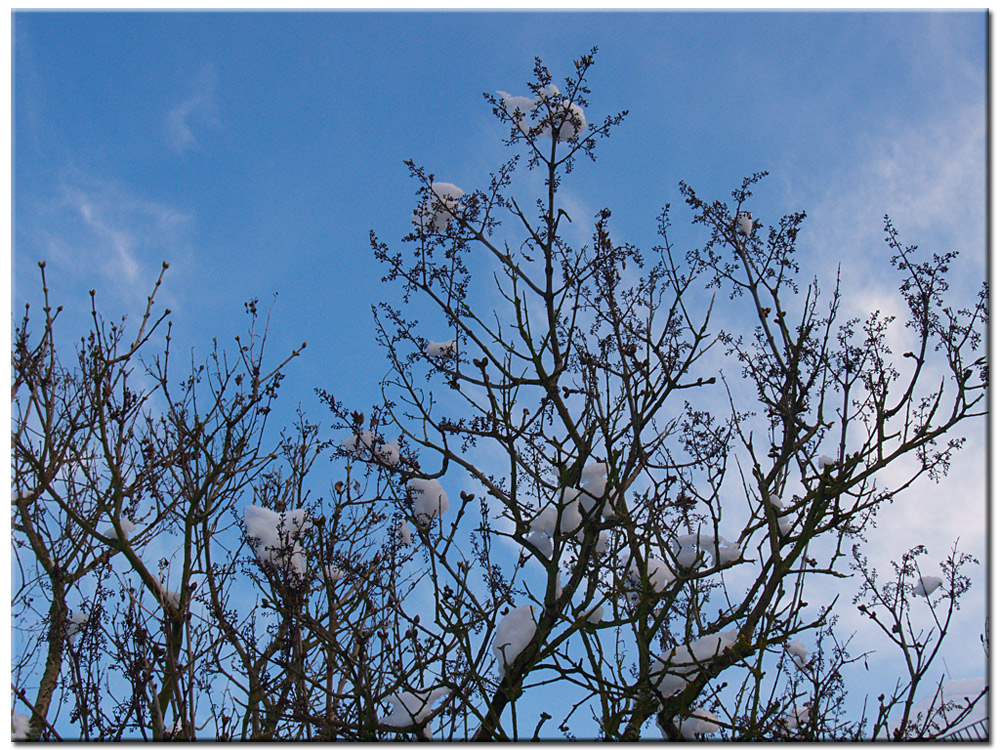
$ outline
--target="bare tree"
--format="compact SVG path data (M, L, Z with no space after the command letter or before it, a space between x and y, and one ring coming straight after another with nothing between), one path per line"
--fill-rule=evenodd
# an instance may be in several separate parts
M886 221L888 263L898 276L917 347L900 355L889 348L892 321L874 310L867 319L841 320L839 279L827 293L799 271L796 249L805 214L769 218L752 196L764 173L746 178L727 201L705 199L685 183L680 192L704 238L702 246L679 252L671 242L669 205L659 215L659 245L645 250L622 241L609 210L598 211L588 242L568 229L587 222L560 199L563 182L625 118L626 112L594 121L587 98L592 51L559 86L539 60L526 96L486 95L514 154L481 189L466 191L409 162L419 195L411 231L398 251L372 233L371 245L399 299L374 305L378 339L390 362L378 405L360 410L319 389L334 422L329 438L303 416L269 441L265 422L285 364L264 366L264 332L252 333L231 363L219 349L176 390L167 374L167 352L143 366L145 388L130 386L137 354L164 323L147 308L132 338L98 318L73 371L58 365L48 305L41 340L33 341L26 316L14 346L14 508L19 590L14 621L27 623L14 671L14 690L33 715L30 736L55 737L65 724L54 704L71 699L80 736L275 739L518 739L560 736L632 740L657 732L673 740L715 734L729 739L939 737L957 724L953 714L914 711L915 699L969 582L963 568L974 561L955 550L936 588L908 555L884 588L858 549L881 506L898 499L923 475L939 481L960 445L959 427L985 413L988 368L979 348L987 310L986 287L961 310L952 306L946 279L954 253L925 259ZM895 692L859 714L848 703L851 638L838 629L836 601L810 602L823 579L855 574L863 587L855 602L901 651L906 669ZM151 564L155 539L170 530L180 541L181 565ZM535 206L523 206L517 181L522 163L542 177ZM914 600L934 612L934 633L911 628L906 613ZM315 485L323 455L342 466L322 491ZM68 610L85 583L91 607L85 621ZM912 473L891 485L887 467L906 465Z
M409 305L421 304L419 320L384 302L376 310L381 340L393 365L376 434L402 433L419 465L400 463L397 493L404 509L414 499L403 482L411 476L480 487L448 518L434 518L438 533L420 537L431 561L446 572L465 513L479 510L477 555L486 587L465 619L486 624L486 637L462 645L467 662L482 665L480 644L497 630L497 608L534 603L532 637L493 682L474 668L473 693L482 705L474 738L518 736L535 723L514 718L519 695L550 681L580 693L571 705L593 714L600 737L635 739L652 716L670 738L692 733L701 706L727 706L710 721L732 738L766 737L787 729L792 697L764 673L770 665L791 663L817 694L834 695L829 686L848 656L840 645L807 656L797 637L831 631L832 606L807 608L803 596L813 578L846 575L851 544L862 536L880 506L903 493L919 475L942 476L961 441L947 438L961 422L985 413L986 360L976 354L986 314L986 290L967 309L954 310L945 299L951 253L925 261L886 224L887 242L919 348L902 355L910 370L903 375L885 337L891 322L875 310L868 319L838 322L839 283L823 302L818 279L801 280L795 248L806 215L778 216L770 227L750 214L753 187L766 175L752 175L732 194L732 202L706 201L684 183L680 192L708 237L703 247L679 253L670 243L668 209L660 217L661 244L647 251L616 240L610 211L597 213L591 242L577 247L562 230L574 217L558 200L562 181L625 116L586 123L588 54L558 90L540 62L528 97L487 96L497 117L509 127L508 143L544 175L544 192L531 211L520 205L511 187L517 158L503 166L484 190L467 193L410 164L421 198L407 255L372 237L374 250ZM912 476L895 487L878 482L885 468L912 454L919 460ZM847 736L850 725L812 722L812 736ZM713 324L713 311L725 303L728 319L751 323L729 331ZM434 615L445 639L453 620L448 608L438 603ZM499 307L484 304L483 284L495 284ZM723 371L711 371L709 352L723 349ZM350 426L344 409L331 402L345 429ZM953 603L965 588L952 586L946 600ZM819 673L824 656L833 666L826 677ZM468 697L471 686L460 682L454 692ZM495 563L518 553L519 565ZM733 542L721 537L722 528L735 529Z
M169 324L160 354L143 363L140 358L170 314L153 315L154 299L163 271L133 334L126 323L109 323L93 308L91 331L80 341L75 366L63 365L56 348L57 310L50 306L42 263L44 303L41 335L34 337L27 311L14 340L12 397L13 527L16 569L13 617L18 634L13 689L31 717L27 738L56 737L58 708L72 700L70 723L77 723L81 738L193 736L205 665L211 663L224 634L212 612L232 565L232 540L218 541L233 524L234 505L277 458L276 450L263 448L264 423L287 360L268 372L262 359L266 331L251 331L233 363L217 350L176 384L169 362ZM174 567L154 555L166 552L165 537L176 546ZM71 614L70 598L82 604ZM247 307L256 322L255 303ZM24 688L38 678L31 694Z

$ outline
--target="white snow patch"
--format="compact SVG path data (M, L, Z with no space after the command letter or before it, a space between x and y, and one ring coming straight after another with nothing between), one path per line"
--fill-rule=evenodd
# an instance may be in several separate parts
M522 96L514 96L504 91L497 91L503 102L503 106L506 111L517 124L518 127L525 135L528 131L530 126L526 124L529 117L537 101L538 100Z
M657 658L658 663L653 670L654 674L663 673L657 687L665 698L684 689L690 680L697 673L700 663L709 660L735 644L739 633L735 630L729 630L704 636L689 644L677 647Z
M428 341L425 350L429 357L449 357L454 356L457 351L457 340L451 340L443 342Z
M587 126L585 115L580 106L564 99L557 104L552 104L552 113L546 118L547 122L540 132L543 137L549 137L552 131L552 125L559 123L559 128L556 139L563 142L574 140Z
M572 488L565 488L559 492L559 496L555 503L550 503L543 507L530 523L530 531L554 536L558 525L560 533L564 535L569 535L581 529L583 518L581 511L580 490Z
M542 118L539 122L544 125L540 130L540 137L550 137L553 125L558 124L557 141L569 141L575 139L587 126L585 114L580 106L565 99L560 99L560 92L554 84L550 84L540 91L536 99L520 96L514 96L504 91L498 91L502 101L503 107L519 128L525 134L539 123L532 122L528 119L536 105L545 102L536 115Z
M439 232L444 231L451 219L456 217L463 207L458 203L458 199L464 195L464 191L451 183L441 182L435 182L430 185L430 195L425 203L415 210L412 219L413 224L422 230Z
M341 441L341 446L350 452L365 450L370 450L375 440L375 434L370 430L364 430L359 433L348 437Z
M412 533L409 525L405 520L401 520L397 527L397 533L401 545L406 546L410 546L412 543Z
M122 532L124 536L124 540L127 541L129 537L135 530L135 524L129 519L123 516L119 521ZM117 539L118 535L116 530L113 525L108 525L102 531L103 535L112 539Z
M559 524L559 533L566 535L572 534L578 531L583 523L583 515L580 511L580 490L567 487L561 491L555 507L549 505L550 512L546 515L546 522L551 521L554 534L555 528L555 519L558 518Z
M675 578L666 562L651 556L647 561L646 570L647 581L654 592L661 593ZM641 569L638 561L632 558L626 574L626 583L631 587L637 589L641 587ZM626 552L622 557L628 557Z
M807 725L810 719L810 711L811 709L809 703L796 706L792 706L789 711L784 714L783 718L788 729L791 731L797 730L800 725Z
M808 648L801 642L797 640L792 640L784 645L785 650L789 655L792 661L801 669L805 668L809 661L810 654Z
M721 537L717 537L718 547L718 563L723 564L737 561L742 556L742 551L738 545ZM715 548L709 548L708 551L715 555Z
M673 551L673 557L678 566L683 569L690 569L696 565L701 554L701 550L698 545L688 543L686 544L679 544Z
M244 516L248 539L257 539L256 551L260 564L283 568L302 576L306 569L305 553L298 540L302 534L310 525L307 510L299 509L280 513L264 508L251 505L246 508Z
M179 592L171 591L164 586L162 582L159 582L158 584L161 601L175 608L180 608L180 601L181 597Z
M912 591L915 595L928 597L943 584L943 580L939 577L935 576L922 576L919 580L913 587Z
M427 525L436 517L441 515L449 509L449 500L440 482L436 479L411 478L408 482L408 486L413 498L413 510L417 523L421 525Z
M718 550L718 563L732 562L740 558L742 552L739 546L729 541L720 535L699 533L681 535L677 537L675 546L678 563L685 567L690 567L697 561L699 549L715 557Z
M76 634L85 626L88 621L88 615L82 612L73 612L68 619L66 627L66 636L68 641L72 642Z
M324 567L327 576L331 582L336 582L341 580L347 576L346 572L338 566L331 564Z
M585 467L581 472L580 493L580 502L583 511L589 514L600 499L604 496L607 485L607 466L603 461ZM608 511L608 504L606 501L601 515L606 515Z
M389 466L395 466L399 461L399 452L400 446L398 438L386 444L370 430L364 430L341 441L341 446L351 453L365 454L373 450L375 458L382 463Z
M505 672L506 667L510 665L529 643L534 635L536 627L533 611L534 607L530 605L522 605L511 610L501 621L498 625L492 648L499 663L501 673Z
M443 687L412 692L408 691L400 691L387 699L392 709L388 715L379 718L379 723L387 726L400 727L406 727L422 723L432 711L435 703L442 698L449 696L452 692L451 688Z
M594 550L597 555L603 555L607 550L609 542L609 537L606 531L601 531L595 544Z
M551 537L543 531L530 531L525 537L525 541L536 549L544 556L551 559L553 552L553 543Z
M562 491L559 503L561 510L561 515L559 521L559 529L562 534L569 534L575 532L580 526L583 520L580 508L580 503L579 498L580 494L579 490L567 488Z
M690 716L681 721L679 727L682 736L687 739L694 739L698 736L715 733L719 730L718 719L713 713L706 710L698 708L693 710Z
M12 716L12 740L26 740L30 727L30 716L19 713L15 711Z
M558 521L558 512L557 508L551 505L546 505L535 517L530 523L530 528L532 532L553 536L555 532L556 525Z
M377 458L386 465L391 466L398 464L400 457L400 444L398 438L388 443L384 443L376 447L375 452Z

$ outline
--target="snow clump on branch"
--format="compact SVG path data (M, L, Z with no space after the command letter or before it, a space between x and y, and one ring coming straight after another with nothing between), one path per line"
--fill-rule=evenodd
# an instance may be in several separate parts
M800 726L808 725L810 720L811 706L807 703L800 705L794 705L790 707L790 710L781 717L789 731L796 731Z
M379 723L383 725L402 728L420 724L431 714L434 704L440 699L451 695L451 688L444 687L413 692L403 690L389 697L388 701L393 710L387 715L379 718ZM430 740L429 727L425 727L424 736Z
M373 450L375 458L385 465L390 466L398 464L400 456L400 444L398 438L386 444L370 430L364 430L341 441L341 447L351 453L362 455Z
M542 531L532 530L525 537L525 541L533 547L546 558L551 558L554 550L552 539L550 535Z
M439 481L435 479L412 478L408 481L407 485L413 499L413 511L416 522L422 526L428 525L436 517L441 515L449 509L449 502L448 497Z
M528 97L512 95L504 91L497 91L501 98L506 111L517 124L520 130L526 134L529 128L525 125L526 119L536 105L537 100Z
M77 633L85 627L88 620L88 615L82 612L74 612L69 616L66 628L66 637L69 642L72 643Z
M430 185L428 200L414 211L412 221L415 226L425 231L443 232L451 220L457 217L457 212L461 211L463 207L457 200L465 193L462 189L450 183L442 182L435 182Z
M551 538L555 536L557 527L562 535L576 534L578 539L582 539L582 527L584 515L592 512L598 501L605 494L607 483L607 468L605 463L600 462L584 467L579 488L565 488L560 491L556 502L545 505L529 523L530 531L525 540L547 557L551 557L553 547ZM607 549L608 535L602 531L595 547L595 552L600 555ZM613 515L609 502L605 501L601 515L607 519Z
M718 554L717 563L722 564L733 562L739 559L741 555L741 550L739 546L729 541L720 535L710 534L703 535L700 533L680 535L675 539L674 548L678 561L684 567L690 567L696 561L699 549L714 557ZM685 556L682 564L681 556L682 552Z
M330 564L323 567L330 582L336 582L345 578L347 574L342 568L333 564Z
M119 523L124 537L124 541L128 540L130 535L135 531L135 524L129 519L125 517L122 517ZM103 529L103 535L112 539L117 539L118 537L117 531L113 525L109 525Z
M360 452L364 450L370 450L375 440L375 434L370 430L364 430L341 441L341 446L350 452Z
M28 739L27 738L30 727L30 716L19 713L15 711L12 716L12 739L16 741Z
M559 518L559 530L561 534L569 534L577 531L582 523L581 505L579 500L580 494L580 490L567 488L562 490L559 502L560 512L557 514Z
M582 510L586 513L590 514L598 501L604 497L607 487L607 464L603 462L598 462L584 467L581 473L580 492L580 502ZM604 503L601 510L602 517L609 520L614 514L609 497Z
M667 563L650 555L646 564L646 579L650 588L657 594L662 593L666 586L674 581L675 577ZM629 591L627 596L630 603L634 605L638 602L642 585L642 579L641 568L638 561L626 550L621 556L622 565L628 565L625 577L625 583Z
M552 537L555 533L555 529L558 522L558 509L552 505L548 505L540 511L530 523L531 533L542 534Z
M171 591L164 586L162 582L158 582L159 594L162 603L170 605L176 609L180 607L181 596L179 592Z
M455 355L457 351L457 340L451 340L443 342L428 341L425 351L429 357L451 357Z
M672 548L673 558L678 566L683 569L689 569L694 567L698 562L701 556L701 550L695 539L695 535L683 535L675 540L671 546Z
M698 708L693 710L690 716L684 719L680 722L679 729L682 735L686 739L693 740L698 736L716 733L719 730L718 719L713 713L706 710Z
M779 533L783 536L789 536L792 530L794 522L793 515L795 514L790 511L784 511L786 512L777 518L777 522Z
M399 541L402 546L410 546L412 543L412 533L409 524L404 520L401 519L397 527L397 536Z
M785 650L789 655L792 661L801 669L805 668L809 661L809 650L803 643L797 640L792 640L785 644Z
M308 513L304 508L280 513L264 508L251 505L246 508L244 516L248 539L257 541L256 551L259 563L291 571L300 576L304 575L306 568L305 553L298 540L303 533L310 525Z
M653 667L653 676L663 673L656 686L665 699L684 689L695 676L701 664L735 645L738 635L737 630L729 630L705 636L687 645L675 648L661 656L656 658L659 663Z
M599 556L603 555L607 550L610 540L608 533L604 531L601 531L595 544L594 548L594 552Z
M939 577L935 576L923 576L913 587L912 591L915 595L928 597L943 584L943 580Z
M554 84L550 84L539 92L539 96L534 99L521 96L514 96L504 91L497 92L501 98L504 110L515 123L520 131L527 135L532 128L542 125L539 134L543 137L551 136L552 126L558 124L559 128L556 135L557 141L570 141L576 139L587 127L585 115L580 106L561 97L559 90ZM536 114L542 118L539 123L530 123L527 118L539 104L543 105Z
M511 664L530 642L535 633L536 627L533 605L522 605L511 610L501 621L498 625L492 648L498 661L501 674L505 674L506 668Z
M577 531L581 525L583 520L580 508L579 490L566 488L561 491L557 504L549 504L542 508L530 523L530 531L551 537L555 535L557 526L560 533L566 535Z
M750 213L741 211L737 218L736 223L738 233L749 237L753 230L754 225L754 221Z
M377 458L386 465L393 466L399 462L400 456L400 444L398 439L394 439L388 443L383 443L376 448L375 453Z

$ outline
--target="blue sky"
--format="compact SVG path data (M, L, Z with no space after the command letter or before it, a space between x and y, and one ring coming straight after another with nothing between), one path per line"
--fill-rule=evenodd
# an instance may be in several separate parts
M138 312L164 259L171 263L160 301L172 309L179 348L206 355L212 335L225 343L242 330L244 300L276 296L270 352L277 358L305 339L309 345L283 385L282 401L290 411L300 401L313 420L325 420L312 388L325 387L360 407L376 401L386 361L376 347L370 305L385 294L368 242L369 229L391 244L407 232L416 199L402 160L409 158L468 191L482 185L507 156L482 92L525 94L534 55L543 58L558 79L570 71L572 60L597 45L588 121L626 109L631 113L612 139L601 143L596 164L580 163L566 184L565 198L582 237L597 210L609 205L619 236L645 248L655 243L655 218L664 202L674 204L675 244L692 237L676 185L682 178L704 195L725 199L744 176L762 169L772 173L756 195L765 221L799 209L810 215L801 241L812 271L827 275L841 262L857 309L890 299L894 281L883 273L881 216L890 212L905 240L937 251L959 249L958 286L974 290L985 274L986 162L986 13L570 13L64 13L20 12L13 18L13 307L38 299L36 262L45 259L54 300L66 306L65 331L76 335L85 325L91 287L107 313ZM956 498L944 520L930 502L889 517L885 554L897 554L934 529L938 558L958 534L985 563L984 484L985 449L980 431L959 464L949 491ZM967 621L967 641L977 642L984 606L980 598ZM960 675L975 674L974 653Z

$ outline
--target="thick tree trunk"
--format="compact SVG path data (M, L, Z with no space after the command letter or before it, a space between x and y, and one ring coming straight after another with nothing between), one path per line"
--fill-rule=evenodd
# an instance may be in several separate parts
M56 574L51 576L52 590L52 601L49 612L48 650L46 657L45 668L40 682L26 740L39 740L46 725L46 719L51 702L60 674L65 643L68 610L65 600L65 588L60 576Z

